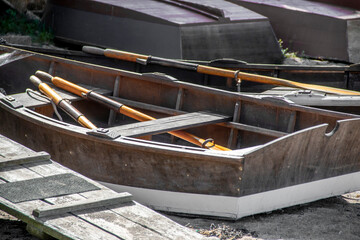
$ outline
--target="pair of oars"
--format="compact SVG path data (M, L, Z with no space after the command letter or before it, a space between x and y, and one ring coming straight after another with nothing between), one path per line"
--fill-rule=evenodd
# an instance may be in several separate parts
M30 78L30 80L35 86L39 88L40 91L48 97L49 97L52 102L53 102L59 107L76 121L83 126L90 129L96 129L97 127L92 123L80 112L74 107L72 106L70 102L65 99L64 99L54 90L47 84L43 82L36 76L32 75Z
M139 121L143 121L156 120L154 118L122 104L109 98L87 89L59 77L54 77L47 73L42 71L37 71L35 75L30 77L30 79L40 90L42 92L50 98L59 106L82 125L91 129L95 129L96 127L80 113L69 103L61 98L58 94L45 83L40 80L41 79L48 82L52 82L56 86L84 98L98 102L106 106L115 111ZM170 134L199 146L213 150L230 151L230 149L216 144L212 141L205 140L194 135L180 130L174 131L167 132Z
M312 84L307 84L274 77L265 76L226 69L213 67L192 63L157 57L139 54L123 51L112 49L103 49L95 47L88 46L84 46L83 49L84 52L98 55L103 55L110 58L118 59L126 61L137 62L145 65L149 63L154 64L171 67L190 70L205 74L225 77L230 78L234 78L236 82L241 82L243 80L267 84L311 90L328 93L340 95L360 95L360 92Z

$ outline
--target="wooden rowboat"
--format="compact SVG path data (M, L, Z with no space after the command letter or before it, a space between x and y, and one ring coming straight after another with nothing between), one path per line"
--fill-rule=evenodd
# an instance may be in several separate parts
M360 189L359 139L360 135L360 120L358 115L342 113L305 107L283 101L271 101L183 82L161 74L142 74L82 63L2 46L0 54L0 85L9 95L1 95L0 108L0 133L34 150L47 150L54 160L118 191L128 191L134 195L134 199L158 210L237 219L241 217L312 201ZM103 94L110 94L119 102L160 119L149 122L136 123L123 115L115 115L99 104L68 93L54 87L62 97L71 100L74 106L100 129L90 130L80 126L63 115L64 122L52 118L54 110L48 100L41 98L32 91L25 92L26 88L34 88L29 79L38 69L79 84ZM214 139L216 144L232 149L230 151L220 151L197 147L164 132L183 130L202 139Z
M304 83L321 85L352 90L359 91L360 87L359 81L360 77L360 64L332 64L334 65L324 64L320 61L318 65L299 65L277 64L263 64L247 62L237 59L223 58L221 59L215 59L208 61L182 60L181 61L228 69L238 70L249 73L257 74L296 81ZM187 81L198 84L222 89L232 91L237 91L236 82L223 77L206 74L201 74L178 68L149 63L145 65L141 63L111 58L102 55L89 53L89 50L84 51L60 49L52 49L33 46L18 45L9 43L8 46L59 57L115 68L123 69L140 73L155 72L160 72L174 77L182 81ZM241 91L246 92L260 92L268 90L274 87L273 85L243 81L241 85ZM143 54L139 52L131 53L138 56ZM89 49L88 45L83 47L83 49Z
M233 59L219 59L210 61L182 61L187 63L200 64L207 66L236 70L248 73L284 79L301 83L310 84L314 84L357 91L360 90L359 80L360 76L360 71L359 64L347 65L323 65L320 61L318 65L295 65L273 64L260 64L248 63ZM230 78L194 72L184 69L156 64L151 63L144 65L140 63L106 57L103 55L98 55L80 51L57 49L49 49L29 46L9 45L11 46L37 52L61 57L69 59L133 71L140 73L155 72L160 72L172 76L179 80L235 92L239 91L236 81ZM242 93L259 97L264 98L272 97L285 99L301 105L316 107L357 114L360 114L360 96L338 96L319 92L286 87L277 87L273 85L246 81L242 81L240 89ZM140 55L135 53L128 53L129 54ZM174 61L169 59L164 60Z

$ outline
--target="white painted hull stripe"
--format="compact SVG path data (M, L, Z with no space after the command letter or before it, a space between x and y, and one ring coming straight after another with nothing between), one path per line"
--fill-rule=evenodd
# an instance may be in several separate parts
M132 187L102 182L100 183L118 192L128 192L134 195L134 200L139 202L156 210L171 212L200 215L214 216L218 217L235 219L259 213L267 212L282 208L310 202L355 191L360 190L360 172L348 174L339 176L297 185L279 189L241 197L234 197L211 195L186 193L166 191Z

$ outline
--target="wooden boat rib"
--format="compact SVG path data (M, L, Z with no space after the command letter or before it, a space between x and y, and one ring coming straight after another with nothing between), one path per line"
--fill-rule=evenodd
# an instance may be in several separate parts
M222 217L235 219L245 216L311 201L359 189L360 169L357 140L360 134L360 119L355 115L305 107L281 101L268 101L184 82L156 74L142 74L78 62L14 49L2 45L1 54L18 51L24 57L0 67L0 85L9 95L1 95L0 107L1 133L35 150L39 149L48 151L53 159L68 167L117 190L128 191L134 195L135 200L159 210L182 213ZM174 115L205 111L231 117L233 121L193 127L191 123L182 129L203 138L213 138L217 144L229 147L234 151L215 151L192 146L167 134L159 134L143 139L121 136L114 139L100 137L102 130L95 137L88 129L75 125L73 121L61 122L52 118L53 110L48 102L40 102L24 92L27 87L32 87L28 78L38 70L45 71L78 84L83 84L102 89L103 95L111 92L115 99L157 118L170 117ZM127 124L133 124L132 120L117 114L112 127L107 125L110 114L108 109L67 93L61 93L63 97L71 100L74 106L99 127L105 128L112 132Z

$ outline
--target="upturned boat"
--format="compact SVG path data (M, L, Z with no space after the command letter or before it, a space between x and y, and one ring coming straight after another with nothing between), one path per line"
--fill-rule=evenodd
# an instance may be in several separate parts
M57 39L63 42L84 45L94 45L103 47L120 48L127 51L140 52L168 58L206 60L224 57L242 59L247 61L264 63L281 62L282 56L278 43L268 19L261 15L240 6L224 0L135 0L131 1L121 0L116 1L106 0L79 0L75 2L67 0L48 0L46 6L42 20L49 27L54 30L54 34Z
M0 57L0 86L3 90L0 99L0 133L30 148L49 152L54 160L118 191L127 191L134 195L134 199L155 209L170 212L236 219L246 216L304 203L360 189L360 167L359 154L360 120L358 115L337 112L306 107L276 99L262 99L180 81L164 74L152 73L137 73L69 60L1 46ZM93 123L93 127L85 128L77 123L64 112L76 115L78 121L82 116ZM139 122L129 117L129 109L139 115L151 116L154 120ZM39 93L38 88L41 92L56 91L59 97L52 97L52 102ZM104 107L104 103L112 108Z
M284 48L309 56L340 60L353 63L360 62L360 57L359 50L360 46L358 40L360 15L357 9L359 5L357 1L344 1L322 0L311 1L305 0L299 0L295 1L289 0L229 0L232 2L267 17L271 24L277 37L283 40L284 44ZM335 2L340 6L331 5ZM355 8L348 8L342 6L350 6Z

